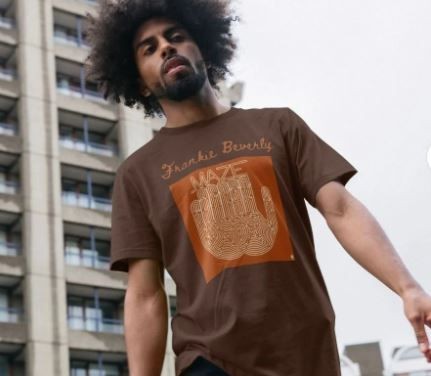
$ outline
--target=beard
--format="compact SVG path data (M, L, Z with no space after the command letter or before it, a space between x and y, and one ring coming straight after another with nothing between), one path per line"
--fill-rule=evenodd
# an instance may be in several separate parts
M186 72L178 72L172 82L167 82L162 75L162 84L153 90L153 94L157 100L165 98L175 101L181 101L190 98L198 93L204 85L207 77L206 74L206 67L204 61L202 60L197 63L197 70L195 71L190 65Z

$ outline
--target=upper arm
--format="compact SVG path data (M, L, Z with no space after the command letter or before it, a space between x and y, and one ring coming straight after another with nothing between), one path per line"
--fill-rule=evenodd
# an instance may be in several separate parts
M310 205L317 208L316 198L319 190L329 182L337 181L344 185L357 173L357 169L335 149L315 133L300 116L287 107L287 115L282 122L283 136L287 150L295 168L300 189L304 197ZM341 194L340 187L335 186L336 192L332 192L332 196L335 194ZM336 197L332 197L332 202Z
M343 184L336 180L333 180L323 185L318 191L316 195L316 207L323 216L327 219L336 216L340 216L344 214L349 202L353 197Z
M129 292L133 292L134 295L138 295L144 297L152 296L161 289L163 289L163 268L161 262L154 259L147 258L143 259L129 259L128 266L128 284L127 288Z
M125 167L120 167L117 172L113 187L112 198L111 225L110 264L110 269L127 272L129 265L130 259L151 259L155 261L163 262L161 246L161 242L149 217L148 204L144 203L142 188L139 188L132 175Z

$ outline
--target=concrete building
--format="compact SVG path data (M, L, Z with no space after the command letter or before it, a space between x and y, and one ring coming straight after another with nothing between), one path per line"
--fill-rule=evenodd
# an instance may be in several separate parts
M344 368L347 375L368 376L383 376L384 365L379 341L367 343L353 344L345 346L343 353L344 360L347 360L343 369L343 376L344 376ZM350 370L348 374L347 370L348 367Z
M83 63L88 51L85 41L85 15L96 11L96 0L0 0L0 375L58 376L63 375L128 375L122 322L123 302L127 276L123 273L109 271L111 190L116 170L122 160L153 137L154 133L163 125L163 120L144 119L143 112L104 101L93 82L85 81ZM241 83L229 88L223 86L223 102L236 103L241 96ZM163 375L174 375L174 362L169 336ZM165 276L171 311L175 311L175 287L170 277Z
M384 373L384 376L431 376L431 364L427 362L424 356L421 352L418 345L407 345L403 346L397 347L393 350L391 361Z

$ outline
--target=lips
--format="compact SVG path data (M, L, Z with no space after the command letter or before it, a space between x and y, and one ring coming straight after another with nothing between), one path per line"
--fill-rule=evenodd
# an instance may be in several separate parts
M189 64L187 60L185 58L178 56L170 58L166 61L164 67L163 71L165 74L169 72L172 69L176 67L181 65L188 66Z

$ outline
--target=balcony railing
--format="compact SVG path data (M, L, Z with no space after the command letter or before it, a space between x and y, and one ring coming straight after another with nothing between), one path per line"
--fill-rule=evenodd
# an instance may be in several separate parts
M10 242L0 241L0 255L5 256L18 256L21 252L21 246L17 243Z
M11 123L6 123L0 122L0 134L9 135L16 135L17 133L17 128L15 124Z
M23 313L22 309L18 308L17 308L0 307L0 322L15 323L21 322L22 321Z
M105 211L111 211L112 207L111 199L96 197L90 197L89 195L76 193L76 192L63 191L62 196L63 202L68 205L76 206L93 209Z
M87 267L97 269L109 270L109 265L110 261L109 257L104 257L97 254L85 254L85 252L94 253L98 251L82 249L82 250L76 247L66 247L65 252L65 257L67 265L80 266Z
M79 316L68 316L68 324L70 329L75 330L80 330L98 332L121 334L124 332L124 329L122 320L112 319L92 318L88 318L84 319Z
M81 87L77 85L64 80L60 80L62 81L57 81L57 90L62 94L74 97L88 99L103 102L105 103L106 101L103 96L103 94L97 91L86 88L87 89L81 89Z
M0 193L9 194L16 194L19 190L19 184L17 181L9 180L0 180Z
M3 16L0 15L0 28L7 29L13 29L15 26L15 22L13 19Z
M12 68L8 68L1 66L0 67L0 79L3 80L8 81L12 81L16 79L17 78L17 74L16 69Z
M114 145L107 145L91 142L85 143L85 141L72 139L68 137L60 137L60 144L67 148L100 155L109 156L114 156L118 154L118 148Z
M89 45L83 39L79 40L78 36L67 34L61 30L57 29L58 30L54 30L54 36L55 40L62 44L69 45L74 47L78 47L89 48Z

